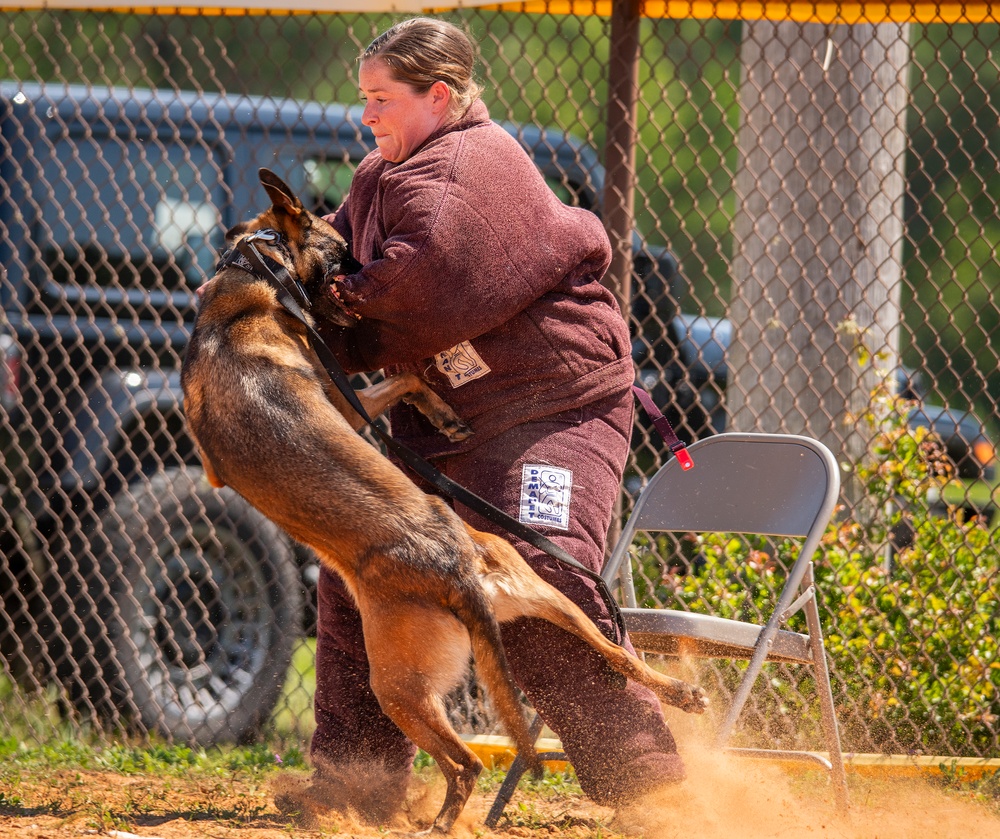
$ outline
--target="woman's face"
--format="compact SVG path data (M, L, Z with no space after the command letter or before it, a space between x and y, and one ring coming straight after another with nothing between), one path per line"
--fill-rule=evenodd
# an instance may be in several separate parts
M363 124L372 129L377 147L385 160L398 163L405 160L433 133L447 121L449 114L450 92L446 84L437 81L426 93L418 93L409 85L394 79L386 64L375 57L362 63L359 68L359 88L364 101Z

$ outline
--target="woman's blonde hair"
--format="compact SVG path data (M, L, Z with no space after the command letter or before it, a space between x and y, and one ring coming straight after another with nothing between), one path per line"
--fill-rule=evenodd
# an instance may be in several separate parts
M472 42L463 30L448 22L430 18L418 17L399 22L378 36L364 51L360 57L360 63L376 58L387 65L395 80L410 85L417 93L425 93L439 80L447 85L451 93L451 112L457 115L462 114L481 95L483 88L474 78L475 52Z

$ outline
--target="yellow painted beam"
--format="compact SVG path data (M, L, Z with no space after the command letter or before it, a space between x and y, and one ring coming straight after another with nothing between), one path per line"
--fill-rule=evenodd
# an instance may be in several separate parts
M667 0L641 0L641 15L648 18L683 18L747 20L763 19L836 24L900 22L945 23L1000 22L1000 4L995 8L989 0L976 0L966 3L949 0L841 0ZM302 13L391 12L396 14L441 13L464 8L478 8L539 14L610 17L613 0L526 0L522 2L498 2L492 0L331 0L212 0L197 6L154 3L123 7L119 0L0 0L0 8L6 11L36 9L68 9L130 13L222 15Z
M845 769L848 773L872 777L918 777L939 776L945 773L957 773L963 780L974 781L1000 772L1000 759L989 759L960 757L853 754L844 754ZM511 742L507 737L482 735L464 738L467 744L487 766L505 769L509 767L516 753ZM810 765L801 761L746 757L747 760L759 759L778 764L790 770L796 769L800 770ZM535 744L539 752L559 751L562 747L558 740L542 738ZM553 771L563 771L567 765L565 761L546 761L545 766ZM824 751L815 753L826 758Z
M956 772L963 780L977 780L1000 772L1000 760L962 757L855 754L845 756L845 767L847 771L860 775L876 776L917 777L937 776L947 773Z
M465 742L487 767L508 769L516 754L512 741L502 736L478 735L463 738ZM536 750L540 752L561 751L561 744L557 739L541 738L536 742ZM567 765L566 761L545 761L544 766L553 771L564 771Z

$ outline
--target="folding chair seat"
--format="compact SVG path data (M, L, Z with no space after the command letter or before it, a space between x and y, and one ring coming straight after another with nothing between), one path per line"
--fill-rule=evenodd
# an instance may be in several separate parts
M715 738L716 747L744 755L813 761L829 769L837 806L843 809L848 805L846 781L817 601L812 558L836 506L840 486L838 466L830 451L817 440L795 435L751 433L724 433L697 442L688 447L695 468L686 471L672 458L651 479L641 493L601 574L609 584L620 583L626 627L633 645L640 652L749 661ZM638 532L715 533L753 534L804 539L767 623L762 625L680 610L637 608L629 551ZM805 751L727 748L730 736L765 662L793 663L813 667L828 757ZM526 767L516 759L488 816L486 825L495 826ZM792 616L803 611L807 630L806 634L783 628Z

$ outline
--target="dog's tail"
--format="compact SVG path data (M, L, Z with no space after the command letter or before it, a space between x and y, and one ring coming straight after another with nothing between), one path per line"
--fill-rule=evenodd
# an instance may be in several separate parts
M465 595L455 611L468 629L478 676L485 686L493 702L502 723L513 740L519 755L524 757L534 777L541 777L542 769L524 714L505 654L501 638L499 624L482 590L476 586L474 590L464 589Z

